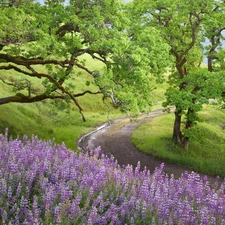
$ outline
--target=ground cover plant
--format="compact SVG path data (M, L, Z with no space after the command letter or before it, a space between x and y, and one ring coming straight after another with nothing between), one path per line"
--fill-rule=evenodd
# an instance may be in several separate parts
M140 163L134 169L128 165L123 168L119 167L113 156L109 158L101 154L99 148L89 152L78 154L68 149L63 145L57 145L52 141L43 141L34 136L29 140L25 135L23 139L15 139L9 138L6 130L5 134L0 134L0 224L7 224L225 224L225 197L224 192L225 184L211 183L206 178L200 179L200 175L193 173L189 174L185 172L178 180L172 176L168 176L163 173L163 164L154 171L140 171Z

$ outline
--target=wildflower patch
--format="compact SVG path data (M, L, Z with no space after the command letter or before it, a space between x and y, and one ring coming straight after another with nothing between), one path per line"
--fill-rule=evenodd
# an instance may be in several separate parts
M0 224L99 224L216 224L225 224L225 197L224 193L225 183L220 185L210 184L206 177L202 180L198 174L185 172L179 179L166 175L163 171L163 164L153 172L140 170L140 162L135 169L128 165L122 169L113 157L107 157L101 153L100 147L88 153L77 153L70 150L63 145L58 145L51 141L43 141L34 136L29 140L26 136L22 139L9 139L7 133L0 135Z

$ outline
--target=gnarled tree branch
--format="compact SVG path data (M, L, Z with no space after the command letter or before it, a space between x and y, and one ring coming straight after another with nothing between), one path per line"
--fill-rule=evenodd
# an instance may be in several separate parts
M0 61L6 62L10 63L8 62L14 63L18 65L28 66L33 65L43 65L50 64L59 65L63 67L65 67L65 65L68 65L68 60L60 61L61 60L49 59L45 59L47 60L40 58L42 57L32 58L28 58L21 56L13 56L8 54L0 53Z

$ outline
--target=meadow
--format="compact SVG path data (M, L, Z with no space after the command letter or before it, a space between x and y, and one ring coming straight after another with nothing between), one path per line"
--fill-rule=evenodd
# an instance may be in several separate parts
M132 141L135 146L142 151L148 154L150 154L165 161L184 166L196 172L200 172L204 174L215 176L225 177L225 169L224 165L225 159L225 132L224 128L225 114L224 109L222 109L217 105L206 105L200 115L199 114L200 120L193 131L193 135L190 139L190 143L189 150L184 150L184 148L178 145L175 145L171 138L172 134L174 115L170 114L158 117L140 126L132 135Z
M85 96L78 100L83 108L87 122L83 122L79 113L71 105L70 109L61 105L56 105L47 100L42 103L22 104L9 104L0 106L0 224L112 224L225 224L225 194L225 184L220 181L211 183L207 178L201 179L197 173L185 173L180 177L175 179L172 175L166 175L163 171L163 164L154 171L140 171L140 163L135 169L128 165L122 169L113 157L109 158L101 153L100 147L88 153L78 152L76 142L81 135L91 130L96 126L110 119L126 116L119 111L112 108L109 101L105 105L99 95L95 96ZM189 167L194 170L207 174L225 176L223 164L225 157L224 150L225 137L224 124L225 118L224 111L217 106L205 106L200 115L201 120L196 131L201 138L192 137L189 151L185 151L179 146L175 146L170 140L172 132L173 114L158 117L141 126L132 136L133 143L139 148L147 153L171 162ZM164 93L167 83L155 84L158 88L152 92L153 109L159 109L164 99ZM12 92L0 83L1 97ZM78 84L85 83L88 78L80 75Z

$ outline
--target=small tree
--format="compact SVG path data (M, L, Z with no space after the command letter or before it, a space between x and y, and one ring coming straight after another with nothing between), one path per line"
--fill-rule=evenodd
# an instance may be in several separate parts
M223 83L224 78L223 73L215 72L210 72L205 69L200 69L200 68L190 72L181 82L178 78L176 74L171 75L169 80L170 86L167 90L165 94L166 96L166 100L163 104L164 107L175 105L177 111L182 111L181 117L184 116L184 125L182 128L182 120L180 123L180 134L182 138L180 144L184 145L185 149L188 149L189 143L190 138L200 139L201 138L198 133L193 133L194 127L197 123L199 121L198 112L202 110L204 104L209 104L211 99L220 97L223 89L222 88L221 83ZM176 85L180 82L185 83L186 86L185 89L179 90ZM172 137L176 140L176 137Z

